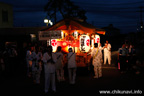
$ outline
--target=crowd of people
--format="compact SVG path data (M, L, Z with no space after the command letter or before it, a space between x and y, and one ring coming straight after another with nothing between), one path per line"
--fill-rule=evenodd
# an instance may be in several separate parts
M26 53L27 69L27 75L28 77L32 77L34 82L37 84L41 83L40 82L41 71L44 70L45 86L45 93L49 93L48 92L50 88L50 84L53 92L56 92L56 79L58 82L65 81L64 72L64 65L67 64L68 73L69 77L69 83L71 84L75 84L76 76L76 71L77 67L76 62L76 53L74 53L72 48L70 48L68 49L69 53L68 52L66 56L62 53L61 48L62 50L61 46L59 46L57 47L57 51L55 52L52 51L52 46L48 46L42 51L39 46L38 48L34 47L28 48ZM67 58L64 60L65 56ZM64 61L67 60L67 62ZM42 69L43 68L45 69Z
M64 66L67 66L68 72L69 83L71 84L75 84L76 80L76 73L77 69L76 60L76 53L72 51L74 50L71 48L68 49L69 52L66 54L65 55L62 51L62 47L60 46L57 47L57 51L55 52L53 52L52 46L48 46L43 48L39 46L28 46L25 52L25 60L24 58L26 65L26 75L30 78L32 78L34 83L36 84L40 84L41 83L40 78L41 78L42 70L44 70L44 76L45 80L44 85L45 83L44 92L48 94L51 84L51 88L53 92L56 92L56 80L59 82L65 81L64 68ZM107 39L106 41L103 47L102 47L100 43L94 43L94 48L91 50L90 55L91 53L92 62L94 73L94 78L98 78L102 77L102 64L104 65L109 64L107 65L111 65L111 44L110 44ZM118 56L119 68L121 72L122 73L123 73L132 68L136 70L140 69L139 68L138 66L132 66L136 63L141 63L137 61L136 60L136 50L133 45L131 45L123 44L121 48L118 49ZM14 46L6 48L3 52L0 52L0 59L1 67L2 71L8 70L10 70L6 68L10 68L12 69L17 60L18 53Z
M1 48L0 53L0 63L1 67L0 65L1 73L3 73L8 72L6 73L11 72L12 73L15 68L13 67L17 66L17 63L18 59L17 61L18 55L18 53L15 46L6 46L6 47L3 51Z
M35 83L40 83L40 73L41 75L42 68L44 68L45 86L45 93L47 93L50 86L51 84L52 86L51 90L52 89L55 93L56 89L56 79L59 83L60 82L65 80L64 73L64 68L65 64L67 64L69 83L71 84L75 84L77 67L76 62L76 53L72 51L74 50L71 48L68 49L69 53L66 54L66 55L62 53L61 48L62 50L61 46L58 46L57 49L56 53L52 52L52 46L48 46L48 47L43 50L45 51L40 50L40 48L32 47L27 49L26 55L27 67L27 75L28 77L32 77ZM93 63L92 61L94 68L94 74L95 72L94 78L97 78L102 77L102 65L103 61L102 54L102 49L104 52L104 64L107 64L107 60L109 65L111 64L111 45L107 40L104 47L99 46L101 45L97 43L94 44L94 50L93 48L90 54L93 59Z
M130 44L131 45L127 44L123 44L121 48L118 49L118 66L122 74L123 73L124 73L129 70L133 69L133 66L137 65L136 64L137 59L136 54L136 48L135 50L134 45Z

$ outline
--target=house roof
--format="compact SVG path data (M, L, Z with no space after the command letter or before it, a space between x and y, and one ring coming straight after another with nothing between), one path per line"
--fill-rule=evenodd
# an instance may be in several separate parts
M66 18L62 20L61 20L54 25L50 27L48 27L40 31L56 30L69 30L70 27L70 30L82 30L86 32L92 33L105 34L105 30L103 29L97 28L91 24L88 23L80 19L69 17L71 18Z
M39 31L45 28L46 27L16 27L12 28L0 28L0 35L26 35L33 34L37 34L38 32Z

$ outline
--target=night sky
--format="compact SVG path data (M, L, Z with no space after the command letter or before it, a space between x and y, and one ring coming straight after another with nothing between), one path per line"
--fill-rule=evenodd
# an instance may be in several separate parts
M70 0L73 1L75 5L77 5L81 8L85 10L86 10L87 22L91 24L92 24L98 28L100 28L108 26L109 24L113 24L113 26L121 30L121 33L137 32L137 29L141 30L140 29L140 8L142 5L143 9L143 22L144 20L144 0ZM46 12L44 12L44 5L49 1L47 0L0 0L1 1L13 5L14 17L14 27L31 27L42 26L46 26L43 21L46 16ZM60 15L59 18L60 19L61 19Z

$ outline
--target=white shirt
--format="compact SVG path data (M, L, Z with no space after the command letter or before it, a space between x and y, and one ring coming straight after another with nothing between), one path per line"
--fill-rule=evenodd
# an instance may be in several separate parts
M76 54L72 52L68 53L67 58L68 59L68 68L76 68L77 66L76 66ZM73 54L73 55L72 54ZM72 56L71 55L72 55ZM71 56L71 57L70 57Z
M55 55L56 53L57 60L56 64L56 68L59 69L63 67L63 58L64 60L63 55L61 52L56 52Z
M109 54L111 51L111 44L108 43L107 47L105 49L104 47L104 52L105 54Z
M46 73L55 73L56 67L55 69L55 64L57 60L56 57L57 56L53 53L52 52L52 56L54 63L50 62L46 62L51 59L51 55L50 57L47 52L45 53L44 54L42 59L44 63L45 74Z

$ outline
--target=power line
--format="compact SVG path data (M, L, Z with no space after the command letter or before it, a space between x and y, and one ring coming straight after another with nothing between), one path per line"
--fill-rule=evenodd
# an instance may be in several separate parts
M111 5L109 6L113 5L117 5L115 6L119 5L123 5L134 4L140 4L144 3L144 1L133 2L129 3L117 3L109 4L111 3L104 4L106 3L98 3L100 4L93 2L84 2L78 1L74 1L75 4L84 4L89 5L87 4L92 5Z

